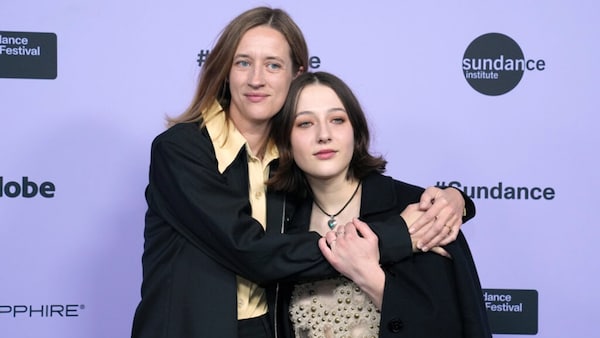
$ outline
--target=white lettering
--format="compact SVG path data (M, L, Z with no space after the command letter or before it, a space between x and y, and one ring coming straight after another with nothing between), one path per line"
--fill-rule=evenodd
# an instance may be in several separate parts
M485 302L485 306L489 311L496 312L523 312L523 304L521 303L512 305L508 303L495 304L490 302Z
M0 44L7 45L21 45L25 46L28 45L28 38L24 37L7 37L0 35Z
M463 70L468 71L473 70L475 74L478 71L515 71L534 70L543 71L545 68L545 61L540 59L540 60L511 59L507 58L503 55L498 56L500 57L494 59L488 58L464 58L462 63L463 65Z
M40 46L33 48L28 48L21 46L17 47L9 48L5 45L0 45L0 55L15 55L36 56L40 56L41 54L41 50Z

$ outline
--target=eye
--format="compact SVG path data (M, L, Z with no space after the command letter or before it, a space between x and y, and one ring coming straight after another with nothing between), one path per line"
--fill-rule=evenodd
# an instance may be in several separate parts
M250 62L246 60L239 60L235 62L235 65L242 67L246 67L250 66Z
M308 128L315 124L314 123L313 119L308 116L304 114L298 114L295 119L294 126L297 128Z
M343 124L346 120L346 118L340 117L335 117L331 119L331 122L334 124Z
M296 126L300 128L307 128L313 125L313 123L309 121L298 121L297 123L296 121Z
M267 69L271 70L269 71L273 71L280 70L282 67L282 65L278 63L271 63L267 64Z

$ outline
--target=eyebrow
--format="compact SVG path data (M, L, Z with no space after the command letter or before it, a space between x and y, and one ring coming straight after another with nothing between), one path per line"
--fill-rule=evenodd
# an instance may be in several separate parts
M341 111L339 112L343 112L347 114L347 111L342 107L335 107L327 110L326 113L331 113ZM295 115L297 116L307 114L314 114L314 112L309 110L304 110L306 111L301 111L296 113Z
M282 57L276 56L269 56L265 58L268 60L276 60L280 62L284 63L284 59ZM240 53L242 54L238 54L234 55L234 59L239 58L245 58L254 59L253 57L248 54L246 54Z

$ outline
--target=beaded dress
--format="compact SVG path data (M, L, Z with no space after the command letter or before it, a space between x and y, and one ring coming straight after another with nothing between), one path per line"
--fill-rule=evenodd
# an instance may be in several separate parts
M378 338L380 313L367 295L352 281L344 277L337 277L329 279L298 284L294 288L290 305L290 315L294 328L296 338Z

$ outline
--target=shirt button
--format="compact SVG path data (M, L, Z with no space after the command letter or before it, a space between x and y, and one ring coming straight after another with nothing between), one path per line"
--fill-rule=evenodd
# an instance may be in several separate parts
M403 322L399 319L392 319L388 324L388 328L391 332L396 333L400 332L403 326Z
M258 199L262 198L263 194L264 193L260 191L255 193L255 198Z

